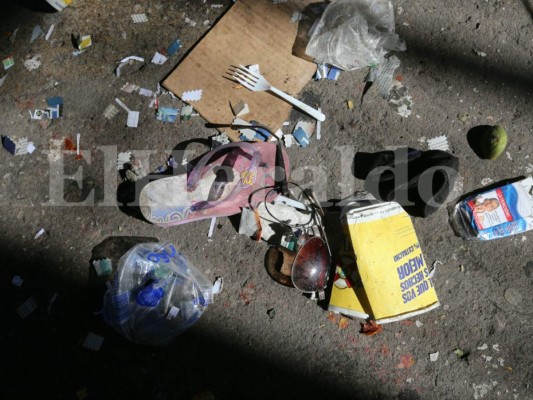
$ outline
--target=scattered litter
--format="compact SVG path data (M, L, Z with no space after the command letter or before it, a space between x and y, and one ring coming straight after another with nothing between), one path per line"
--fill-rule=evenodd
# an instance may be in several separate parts
M10 56L3 60L4 71L10 68L15 64L14 60L12 56Z
M43 32L40 26L38 25L36 25L33 29L32 34L30 39L30 43L34 42L37 39L41 36Z
M79 133L77 133L76 138L76 155L79 156L80 156L80 144L81 134Z
M134 158L132 153L130 152L119 152L117 158L117 170L119 171L127 168L126 167L125 164L129 164Z
M383 331L383 329L382 325L378 324L374 321L373 320L369 320L369 321L365 323L361 323L361 333L365 334L367 336L372 336L377 334Z
M222 131L220 134L212 136L211 139L211 148L212 150L226 144L230 143L230 140L225 131Z
M487 55L486 53L475 49L473 50L475 54L481 57L486 57Z
M8 75L3 76L5 77L0 78L0 87L2 86L4 82Z
M492 349L498 352L500 351L499 346L499 344L494 344L492 347L494 348Z
M122 59L119 63L119 64L115 70L115 75L118 77L122 76L121 75L121 70L126 66L134 64L135 61L143 63L145 62L144 58L137 56L129 56Z
M26 137L19 139L15 137L11 138L7 136L2 136L1 138L3 147L9 152L13 155L17 156L27 154L31 154L36 149L32 141L30 143Z
M248 104L243 101L241 101L238 103L233 108L233 112L236 117L238 117L249 113L250 112Z
M423 325L423 323L421 321L417 320L416 319L415 324L417 327L418 328L422 327Z
M126 93L131 93L140 89L140 86L134 84L128 83L127 83L120 89L123 91L128 92Z
M438 351L434 353L430 353L429 356L431 362L435 362L437 361L439 356L439 352Z
M469 355L469 353L457 348L453 351L456 356L461 359L466 359Z
M58 11L61 11L67 7L72 3L72 0L46 0L48 3Z
M119 111L117 107L116 107L112 104L110 104L105 110L103 114L106 119L111 120L118 112Z
M94 332L89 332L86 337L82 345L85 348L95 351L99 351L103 343L104 339L105 338L101 336L93 333Z
M211 8L222 8L223 6L223 4L211 4Z
M37 305L32 297L28 299L17 308L17 312L21 319L26 319L30 314L34 312L37 307Z
M276 313L274 308L271 308L267 310L267 314L270 319L274 319L276 314Z
M158 52L156 52L153 57L151 61L151 63L155 64L160 65L164 64L168 59L166 56Z
M108 258L104 258L104 259L95 260L94 259L92 263L98 277L102 277L109 276L112 272L112 260Z
M352 109L354 108L354 104L352 100L349 100L345 103L347 103L347 107L348 109Z
M181 96L183 101L198 101L202 98L203 90L201 89L197 89L199 90L195 90L187 91L183 92L182 96Z
M373 83L377 86L379 95L384 99L388 99L390 95L393 86L394 80L394 73L400 65L400 60L395 56L391 56L375 67L370 69L368 74L365 79L365 83Z
M179 314L180 310L178 307L172 306L171 307L167 314L166 318L167 320L171 320L173 319Z
M488 345L486 343L481 346L476 349L480 350L484 350L488 349Z
M124 166L125 173L124 175L126 180L133 182L137 181L145 177L149 173L144 167L141 160L137 159L134 157L129 163L125 163Z
M480 356L486 361L484 362L491 362L493 358L494 357L490 356L484 354Z
M413 102L411 97L408 92L408 88L402 85L402 82L396 81L391 92L389 99L389 103L395 111L399 115L406 118L411 115L411 110Z
M49 29L46 35L45 36L45 40L48 41L50 39L51 35L53 32L55 28L55 24L52 24Z
M36 234L34 237L34 240L36 240L47 232L46 231L44 228L41 228Z
M139 94L143 96L150 97L152 97L154 92L151 90L143 88L140 88L139 90Z
M322 122L318 120L317 119L316 128L316 136L317 140L321 140L321 126ZM318 107L318 110L321 114L322 112L321 107Z
M430 150L434 150L449 151L449 147L448 138L444 135L436 137L435 138L427 139L428 149Z
M37 60L42 56L38 55L37 55L32 58L25 60L23 64L27 70L31 71L39 68L41 64L41 61Z
M185 121L189 120L193 113L193 107L189 105L185 105L187 106L183 106L180 113L180 119L181 121Z
M180 40L179 39L175 39L169 46L167 50L168 56L171 57L175 54L180 50L182 45Z
M308 19L308 17L298 11L294 11L291 17L290 21L293 23L298 22L302 20Z
M129 127L137 128L138 124L139 116L139 112L130 110L120 99L116 98L115 97L115 101L128 113L127 121L126 125Z
M78 50L81 52L86 51L84 50L92 45L92 40L90 35L84 35L80 37L78 37L78 42L77 40L78 46Z
M47 310L47 314L50 315L51 315L51 310L53 305L57 299L58 298L58 294L56 291L52 296L48 304Z
M294 141L294 136L290 134L284 134L283 137L284 143L287 148L289 148L293 145Z
M23 283L23 279L20 276L16 275L15 277L14 275L11 281L12 284L17 287L21 287Z
M260 240L262 236L262 230L260 217L259 213L257 209L251 210L247 208L243 208L242 210L239 228L239 234L247 236L251 238L256 241Z
M133 21L133 23L140 23L147 22L148 20L147 15L143 13L141 14L132 14L131 17Z
M481 185L485 186L490 184L494 183L494 180L490 178L483 178L481 181Z
M317 71L315 72L314 79L317 80L321 80L323 79L337 81L340 75L341 70L337 67L331 66L328 64L317 64Z
M13 45L18 31L19 29L18 27L10 34L9 39L10 43Z
M216 226L217 217L213 217L210 222L210 226L209 228L207 237L210 238L213 236L214 230Z
M51 97L46 100L49 107L47 108L47 112L48 118L53 119L58 119L61 115L62 117L63 110L63 106L64 102L62 97L58 96L54 96L56 97Z
M70 137L66 137L63 143L65 151L66 150L76 152L75 159L79 160L83 159L83 157L79 152L79 143L78 145L74 145L73 139Z
M509 151L507 151L506 154L507 158L512 161L513 160L511 155Z
M185 23L189 24L191 27L195 27L196 26L196 22L192 20L187 17L185 19Z
M157 119L163 122L167 122L172 123L176 122L178 114L179 114L179 110L175 108L161 107L159 107L157 113Z
M474 389L474 399L477 400L481 399L486 395L488 394L491 389L497 385L497 381L494 381L489 384L483 384L483 383L478 385L474 384L472 384L472 388Z

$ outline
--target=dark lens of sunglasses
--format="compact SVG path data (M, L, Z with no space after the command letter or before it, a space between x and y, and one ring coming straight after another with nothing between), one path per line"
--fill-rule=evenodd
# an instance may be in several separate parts
M324 241L318 237L312 237L299 249L292 268L292 281L295 287L301 291L306 292L314 292L325 289L329 273L330 261L328 250Z

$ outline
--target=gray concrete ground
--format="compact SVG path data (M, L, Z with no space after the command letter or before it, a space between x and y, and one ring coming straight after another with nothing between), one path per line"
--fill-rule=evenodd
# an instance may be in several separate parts
M220 219L212 240L207 239L209 220L165 230L142 221L104 197L106 184L114 191L119 182L111 159L112 181L105 181L104 154L98 146L117 146L118 151L151 150L150 168L158 167L180 142L197 155L207 149L202 141L214 133L198 116L187 123L162 125L147 108L147 98L119 91L127 81L152 89L208 29L202 21L214 22L232 2L223 0L223 9L211 9L211 1L166 1L148 2L80 0L60 14L43 14L8 4L2 4L0 58L13 54L15 62L0 90L0 130L3 135L27 137L38 147L34 154L14 157L3 149L0 158L0 243L2 256L0 308L5 319L1 333L3 367L1 375L2 398L129 398L188 399L208 391L217 398L308 398L321 396L368 399L532 399L531 278L524 269L533 258L531 232L492 242L468 242L453 235L445 208L429 218L413 221L428 262L442 261L434 279L442 307L409 321L385 325L383 332L370 338L359 333L359 320L343 328L324 309L295 290L281 286L269 278L262 264L267 245L239 236L231 219ZM479 188L484 177L495 182L533 173L532 143L533 37L531 5L524 1L500 0L475 1L395 0L397 30L407 43L398 72L414 98L413 115L402 119L371 89L362 107L348 110L346 100L358 102L363 88L364 70L343 73L338 81L309 82L302 97L319 98L327 117L321 142L314 140L307 149L289 148L294 181L314 186L322 201L342 198L364 186L350 174L351 162L356 151L377 151L405 145L426 150L422 137L448 136L452 153L459 158L465 193ZM97 314L106 285L94 275L89 260L103 254L117 259L132 243L148 238L171 242L209 277L224 276L226 287L196 326L163 349L131 344L103 324ZM70 179L65 182L65 201L83 201L92 188L96 206L53 206L49 184L54 173L46 154L50 141L80 132L82 149L91 151L91 162L65 157L65 176L82 169L83 188ZM480 160L469 147L465 136L472 126L499 123L509 132L508 152L495 161ZM142 70L118 79L112 74L116 61L132 53L148 58L176 38L182 39L183 49L163 66L148 65ZM65 99L64 116L50 125L30 120L28 110L45 107L45 97L60 95ZM130 108L141 111L139 129L126 129L123 111L109 122L101 114L117 95L125 99ZM71 34L92 34L94 44L83 55L72 56ZM89 330L105 337L101 350L95 353L80 346ZM51 24L57 25L49 42L42 37L30 44L31 29L38 24L46 31ZM26 320L17 316L17 307L31 296L38 307ZM41 66L29 72L22 62L38 54ZM145 12L150 21L133 25L129 14ZM10 284L13 274L25 279L20 289ZM13 45L4 33L19 28ZM48 233L37 241L32 238L42 226ZM439 351L439 359L431 363L428 354ZM194 28L185 23L185 16L198 23ZM459 359L453 350L460 349L467 355ZM182 104L167 97L169 105ZM48 306L55 292L58 299ZM275 309L272 320L266 312ZM314 165L314 173L303 169Z

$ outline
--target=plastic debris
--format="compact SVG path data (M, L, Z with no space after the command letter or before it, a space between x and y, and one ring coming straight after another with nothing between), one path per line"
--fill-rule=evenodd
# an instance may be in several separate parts
M111 120L118 112L119 111L117 107L116 107L112 104L110 104L105 110L103 114L106 119Z
M40 55L37 55L29 59L25 60L23 64L26 69L30 71L33 70L37 69L40 67L41 63L41 61L39 61Z
M211 4L211 8L222 8L223 6L223 4Z
M315 72L314 79L317 80L321 80L323 79L337 81L340 75L341 70L339 68L325 64L317 64L317 71Z
M125 163L126 164L127 164L131 162L134 158L132 153L130 152L119 152L117 158L117 170L121 170L126 169Z
M437 361L439 356L439 352L437 351L438 352L430 353L429 356L431 362L435 362Z
M448 138L444 135L429 139L427 139L428 149L430 150L434 150L449 151L449 147Z
M419 328L424 325L423 324L421 321L417 320L416 319L415 324L417 327L418 328Z
M212 150L226 144L230 143L230 140L225 131L223 131L219 134L211 137L211 148Z
M153 57L151 61L151 63L155 64L160 65L164 64L168 59L166 56L158 52L156 52Z
M0 78L0 87L2 86L4 82L8 75L3 76L5 77Z
M133 111L128 108L120 99L116 98L115 99L115 100L128 114L126 125L129 127L137 128L138 124L139 116L140 113L137 111Z
M481 181L481 185L484 186L494 183L494 180L491 178L483 178Z
M181 49L182 45L180 40L178 38L171 43L167 49L168 56L171 57L175 54Z
M20 276L16 275L15 277L14 275L11 281L12 284L17 287L21 287L23 283L23 279Z
M394 78L394 73L400 65L400 60L395 56L391 56L375 67L371 68L365 80L366 83L372 83L376 85L380 96L385 99L388 99L393 86Z
M145 88L140 88L139 90L139 94L146 97L152 97L154 93L153 91Z
M19 139L15 137L11 138L7 136L3 136L1 137L3 148L13 155L17 156L27 154L31 154L36 149L33 143L29 141L26 137Z
M33 313L37 307L36 303L32 297L28 299L17 308L17 313L21 319L25 319L30 316L29 315Z
M104 340L104 337L103 337L92 332L89 332L86 337L82 345L85 348L90 349L88 350L98 351L100 350Z
M103 258L105 259L94 260L92 263L96 273L98 277L102 277L109 276L112 272L112 263L111 259L107 258Z
M44 235L46 232L47 231L43 228L41 228L36 234L34 237L34 240L36 240L40 237Z
M197 89L199 90L195 90L187 91L183 92L182 96L181 96L183 101L198 101L202 98L203 90L201 89Z
M147 22L148 20L147 15L143 13L141 14L132 14L131 17L133 21L133 23L140 23Z
M485 342L484 344L476 349L480 350L484 350L488 349L488 346Z
M79 36L77 42L79 51L82 52L86 50L86 48L90 47L92 44L92 40L90 35L84 35L80 37Z
M212 294L215 295L219 294L223 289L224 281L223 277L216 277L212 290Z
M73 0L46 0L48 3L58 11L61 11L67 7L71 4Z
M4 70L8 70L10 68L15 64L14 59L12 56L6 57L3 61Z
M395 111L399 115L406 118L410 116L412 112L411 113L412 103L413 105L412 97L409 95L408 88L402 85L401 81L396 81L393 86L389 99L389 103Z
M30 39L30 43L34 42L37 39L41 36L43 32L40 26L38 25L36 25L33 29L32 34Z
M53 32L55 28L55 24L52 24L49 29L46 35L45 36L45 40L48 41L50 39L51 35Z
M161 107L159 107L157 113L157 119L163 122L167 122L172 123L176 122L178 114L179 114L179 110L175 108Z
M143 63L145 62L144 58L137 56L130 56L123 58L119 63L119 64L115 70L115 76L120 77L123 68L129 65L131 65L135 62L139 62Z
M189 105L185 105L187 106L183 106L180 113L180 119L181 121L185 121L189 120L193 113L193 107Z

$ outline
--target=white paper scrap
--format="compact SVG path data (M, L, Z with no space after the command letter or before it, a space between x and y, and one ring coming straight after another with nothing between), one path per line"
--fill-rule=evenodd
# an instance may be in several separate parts
M216 222L217 218L215 217L213 218L211 218L211 220L209 229L208 234L208 238L211 238L214 232L214 230L216 226Z
M48 41L55 27L55 24L52 24L49 29L45 37L45 40Z
M234 106L234 110L235 116L241 116L246 114L250 112L248 104L243 101L241 101L236 105Z
M158 52L156 52L153 57L151 61L151 63L155 64L160 65L164 64L168 59L166 56Z
M166 318L168 320L170 320L176 317L178 314L180 310L178 307L172 306L168 312Z
M44 228L41 228L36 234L34 237L34 240L36 240L47 232L45 230Z
M182 96L181 96L183 101L198 101L202 98L203 90L201 89L197 89L199 90L195 90L187 91L183 92Z
M140 113L137 111L130 111L129 113L128 111L127 126L130 127L137 128L138 126L139 117Z
M189 24L191 27L195 27L196 26L196 22L192 20L187 17L185 19L185 23Z
M124 169L124 164L132 162L133 156L131 152L119 152L117 158L117 170L121 170Z
M213 295L219 294L222 291L224 282L223 277L217 277L213 285L212 292Z
M318 121L317 119L316 128L316 136L317 140L320 140L321 138L321 121ZM318 107L318 111L321 113L322 112L320 107Z
M131 17L134 23L138 23L147 22L148 20L147 15L143 13L141 14L132 14Z
M132 61L136 61L144 63L144 58L137 56L128 56L119 61L119 65L117 67L115 71L115 76L120 77L121 75L121 69Z
M427 140L428 148L430 150L437 150L448 151L449 149L449 145L447 137L444 135L433 138Z
M131 93L140 89L141 88L137 85L132 84L128 83L127 83L120 89L123 91L128 92L126 93Z
M104 337L101 336L93 333L94 332L89 332L86 337L82 345L85 348L96 351L100 350L104 340Z
M139 90L139 94L143 96L150 97L153 95L153 91L144 88L140 88Z
M223 6L223 4L211 4L211 8L222 8Z
M27 70L31 71L39 68L41 64L41 61L37 60L40 58L40 55L37 55L33 57L33 58L25 60L23 64Z
M430 353L429 356L431 362L435 362L437 361L439 356L439 352L438 351L434 353Z
M130 112L132 111L120 100L121 99L115 98L115 100L125 111L129 113Z
M283 135L284 142L286 147L288 148L292 146L294 142L294 139L293 135L289 134L284 134L286 135Z

